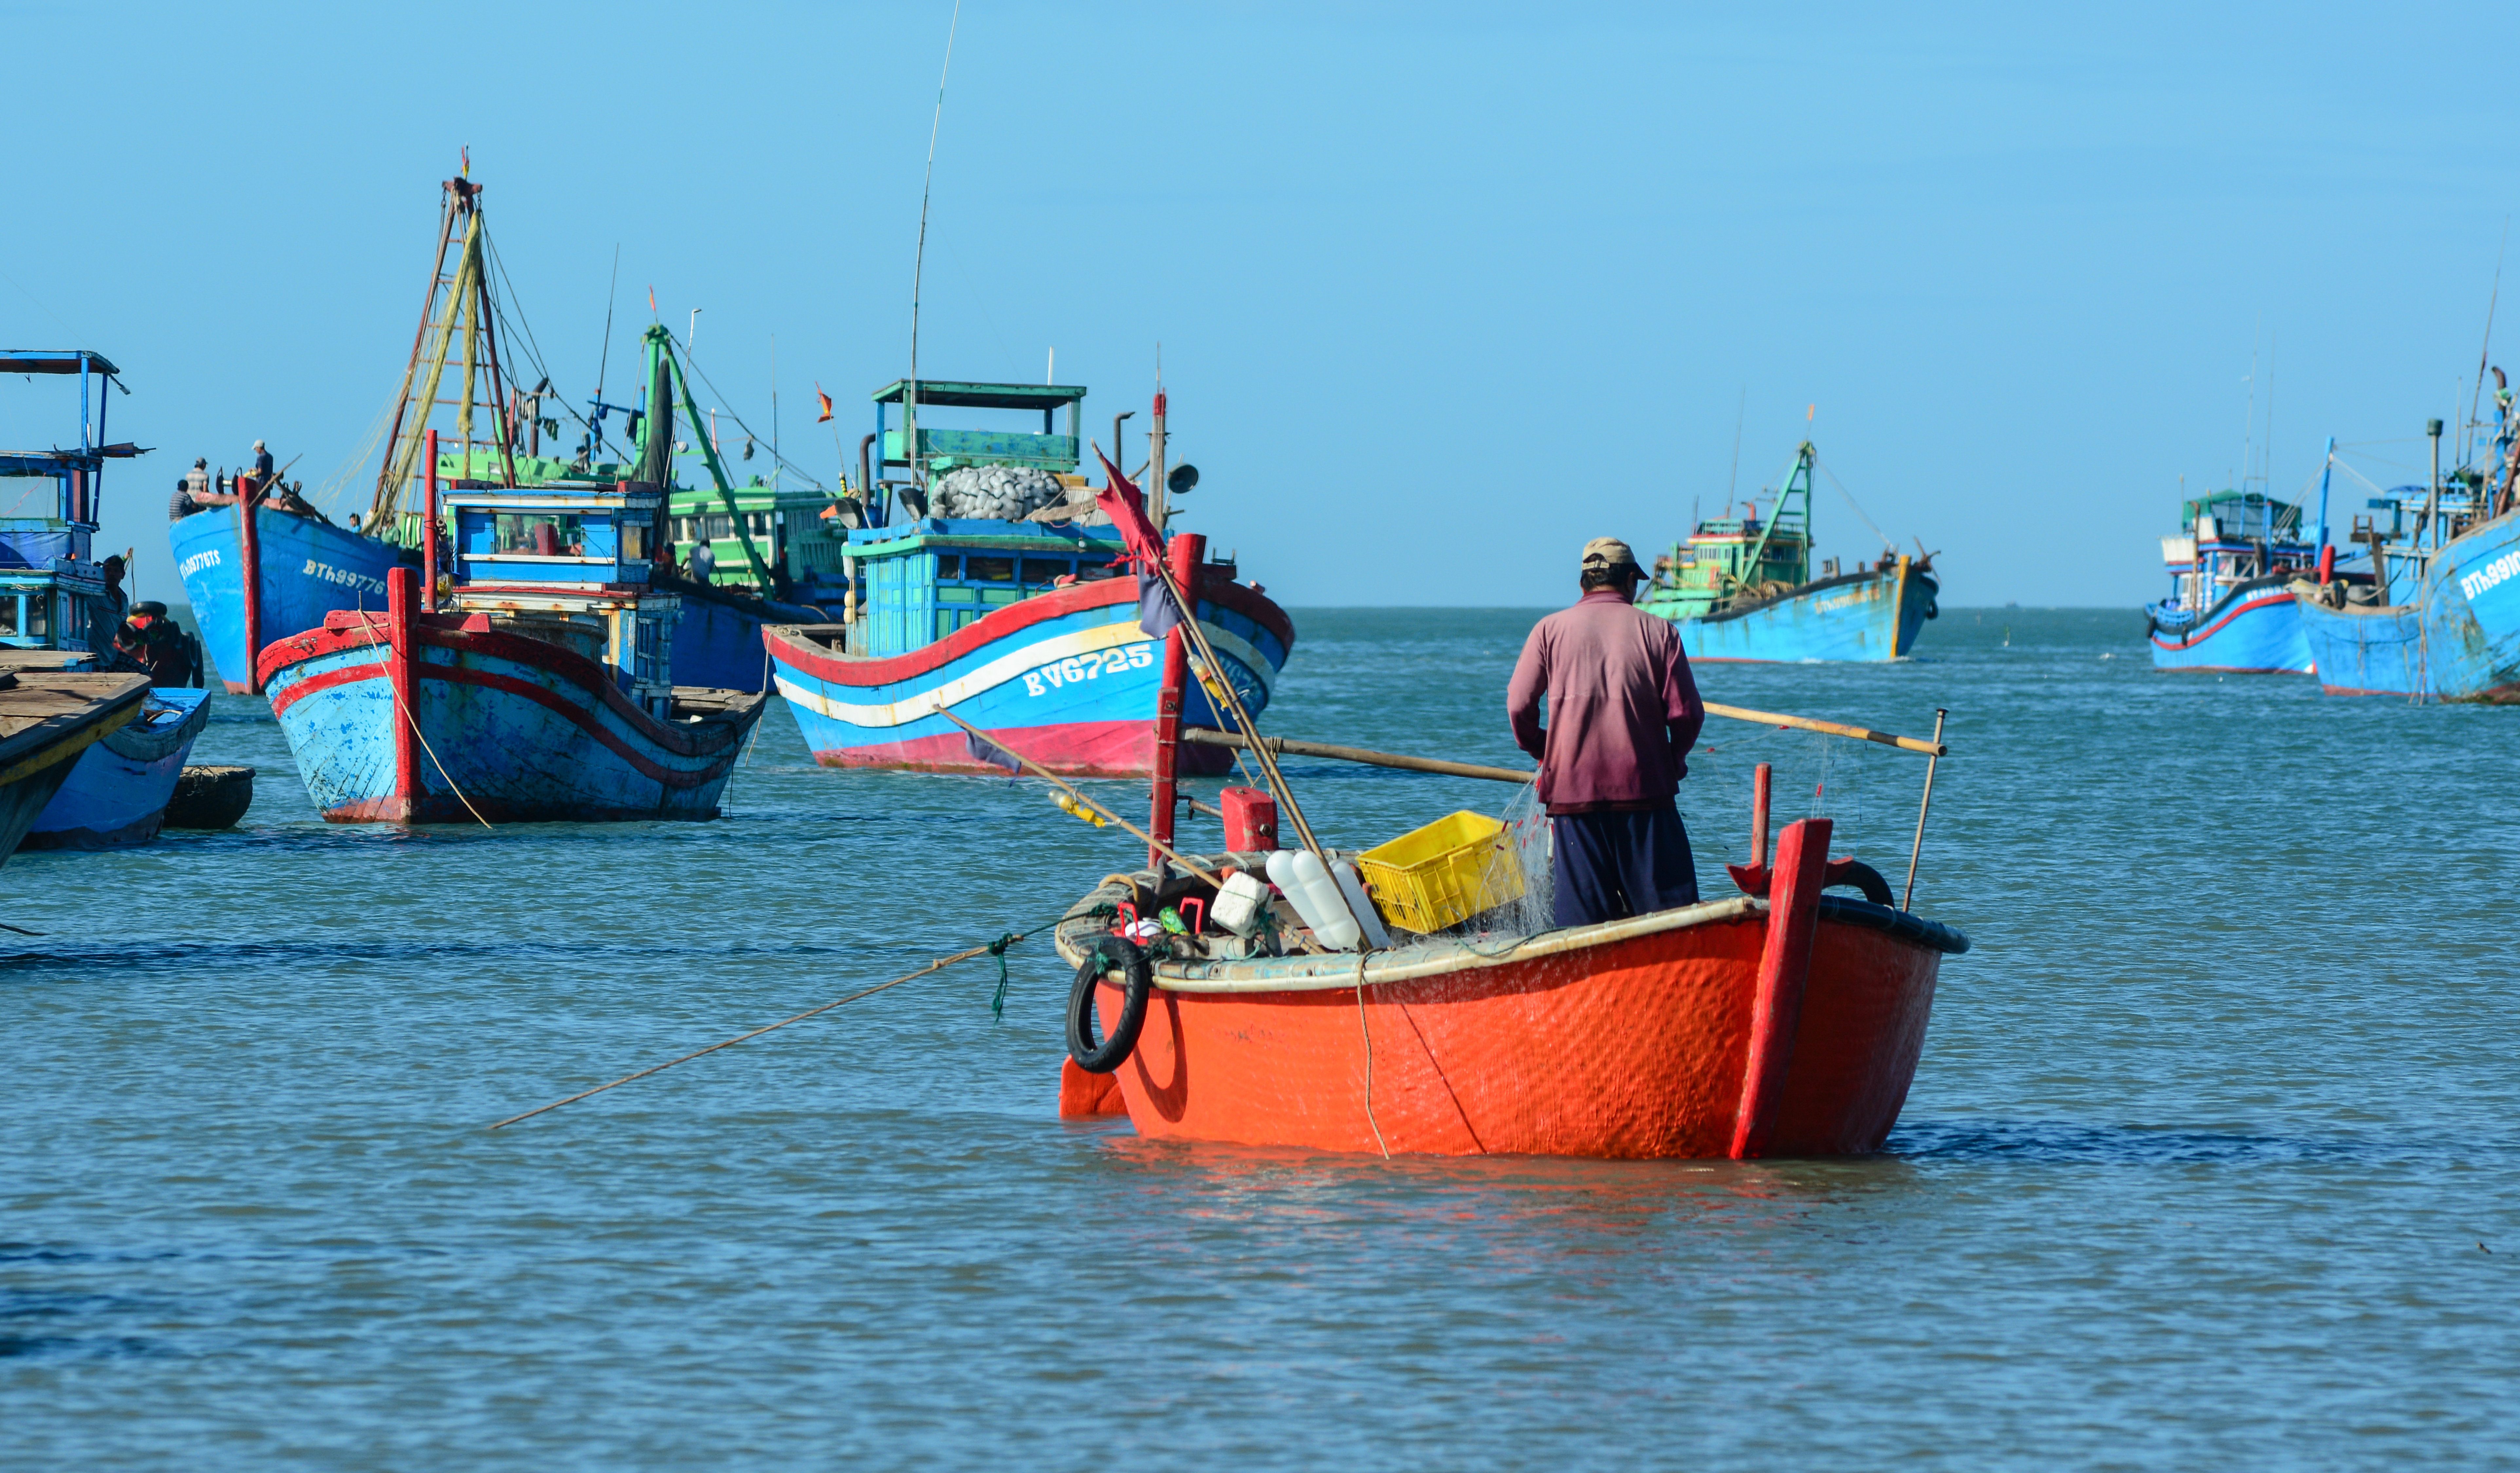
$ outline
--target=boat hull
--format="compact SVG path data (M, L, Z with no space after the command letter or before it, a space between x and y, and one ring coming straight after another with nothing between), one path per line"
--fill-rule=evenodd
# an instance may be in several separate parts
M336 613L330 626L266 646L259 669L311 798L329 821L419 824L715 818L718 798L766 697L727 692L677 692L678 696L709 697L720 710L697 724L659 722L623 696L603 665L557 647L503 631L457 629L454 616L419 616L398 635L387 616Z
M141 713L80 753L65 782L43 809L19 846L27 849L105 849L149 843L158 837L189 753L207 719L210 692L169 687L154 691Z
M1885 661L1906 656L1912 648L1925 621L1936 614L1937 580L1903 560L1897 568L1868 570L1821 581L1746 609L1707 616L1673 619L1691 662ZM1650 598L1644 607L1657 612Z
M899 768L946 772L1011 771L1010 750L1065 776L1138 777L1153 770L1163 643L1140 629L1135 580L1111 578L1044 594L1002 608L923 649L881 659L836 653L798 628L774 628L765 634L777 681L817 762L827 766ZM1275 603L1244 586L1210 577L1201 584L1199 621L1240 698L1254 714L1265 708L1294 640L1292 624ZM1189 726L1222 728L1229 724L1195 681L1185 694L1184 721ZM1213 774L1231 769L1231 754L1218 748L1180 748L1181 772ZM972 737L939 713L947 709L1006 743L1003 750Z
M21 668L11 672L14 680L0 688L0 865L19 850L23 839L68 781L83 753L138 716L150 690L147 677L133 674Z
M2329 605L2316 583L2297 582L2291 590L2323 692L2339 695L2379 694L2415 698L2498 703L2520 703L2520 512L2482 524L2441 548L2416 581L2409 603L2392 606Z
M2316 662L2303 629L2303 618L2286 580L2271 579L2237 588L2184 630L2164 625L2157 609L2148 610L2150 656L2156 668L2217 673L2312 673Z
M1113 1076L1131 1123L1147 1137L1357 1152L1516 1153L1637 1158L1711 1158L1739 1154L1769 915L1766 903L1744 898L1536 937L1504 958L1451 953L1290 958L1275 963L1286 985L1220 984L1201 972L1250 972L1250 963L1166 968L1134 1053ZM1844 1155L1877 1151L1896 1123L1922 1052L1942 953L1966 946L1958 934L1886 908L1822 899L1800 1004L1758 1155ZM1097 997L1105 1033L1118 1021L1121 992L1106 982Z
M286 636L320 627L328 613L340 609L383 609L386 572L398 565L418 566L417 552L333 524L262 507L254 509L255 559L258 566L252 621L256 635L249 641L239 509L228 505L194 513L170 524L170 547L207 656L230 692L244 692L259 647Z

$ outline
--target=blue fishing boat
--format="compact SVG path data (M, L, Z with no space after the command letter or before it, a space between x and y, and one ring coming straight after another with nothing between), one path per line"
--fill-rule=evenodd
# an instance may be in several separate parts
M256 652L281 636L320 627L332 611L380 611L389 571L408 566L432 582L445 533L426 536L432 493L562 483L670 482L674 477L676 390L690 424L700 418L664 329L649 329L646 407L608 406L597 392L586 438L572 459L541 455L545 429L557 434L560 421L545 416L549 379L528 392L508 379L498 340L507 324L493 282L479 185L463 173L442 183L440 237L422 322L390 420L369 508L338 525L302 497L302 487L245 472L218 478L210 490L178 498L169 542L210 657L232 692L252 691ZM687 686L753 691L766 688L760 633L765 624L828 618L824 608L780 598L783 581L754 549L746 527L739 538L758 586L726 586L736 578L678 568L660 541L654 581L682 595L673 679ZM610 413L626 413L633 434L628 463L607 461L601 425ZM731 510L733 493L712 443L701 451Z
M333 611L321 628L281 639L263 649L257 669L314 803L330 822L479 823L710 818L766 694L672 685L671 647L680 619L679 596L650 587L651 538L665 503L662 487L622 482L611 486L466 489L448 495L456 562L442 612L408 568L389 571L383 611Z
M846 536L853 580L843 621L768 630L776 680L820 764L987 773L1012 769L1008 748L1063 775L1145 777L1154 771L1164 635L1140 622L1148 590L1132 572L1123 537L1081 475L1077 420L1086 389L1075 386L903 380L877 391L877 440L905 478L875 483L860 513L871 522ZM1195 568L1196 616L1223 669L1201 671L1186 691L1181 720L1192 727L1228 728L1206 682L1229 682L1250 711L1264 709L1295 640L1292 621L1228 559L1206 559L1200 539L1181 566ZM921 407L1040 412L1042 432L930 428L916 422ZM1156 394L1152 423L1156 527L1172 517L1166 503L1197 484L1192 467L1163 470L1166 399ZM1194 746L1181 750L1184 771L1223 772L1232 758L1219 748ZM947 711L1006 743L1004 750L948 721ZM903 405L905 430L886 427L886 409ZM1068 433L1054 433L1058 410L1067 411Z
M0 352L0 372L77 379L80 432L72 448L0 452L0 474L50 494L41 514L0 519L0 674L111 676L117 688L132 667L116 650L117 635L124 633L120 558L100 562L92 556L106 462L145 453L132 444L102 444L110 390L122 391L115 366L93 351ZM191 746L206 719L206 691L150 689L140 708L80 751L21 836L22 847L103 848L155 839ZM162 605L145 604L139 622L153 627ZM158 653L177 652L162 640L149 647ZM29 496L12 497L22 511Z
M1813 577L1811 497L1817 449L1805 440L1764 518L1754 496L1737 518L1731 515L1697 521L1687 542L1658 557L1639 605L1675 623L1691 661L1884 661L1908 655L1926 621L1937 616L1939 585L1931 572L1931 555L1912 558L1888 548L1875 562L1842 569L1837 559L1823 559L1818 577Z
M2226 490L2182 502L2181 534L2162 538L2163 557L2173 583L2169 598L2145 607L2147 640L2155 668L2228 673L2310 673L2314 663L2290 584L2315 568L2325 541L2327 475L2321 474L2319 521L2305 529L2302 507L2255 491Z
M5 864L65 785L86 752L135 718L150 692L147 676L119 671L69 671L37 666L20 670L0 669L0 864Z
M2446 475L2440 470L2442 421L2429 421L2434 469L2426 485L2399 487L2368 500L2368 515L2358 515L2351 539L2365 546L2369 572L2358 579L2329 568L2291 587L2323 692L2341 695L2381 694L2423 700L2520 702L2520 499L2513 486L2520 451L2510 393L2497 368L2497 429L2469 464Z

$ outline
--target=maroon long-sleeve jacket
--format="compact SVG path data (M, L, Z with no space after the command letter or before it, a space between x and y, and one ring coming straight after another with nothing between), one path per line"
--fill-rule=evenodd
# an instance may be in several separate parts
M1537 796L1552 815L1602 811L1644 811L1669 804L1687 771L1685 758L1704 724L1705 711L1673 624L1634 606L1615 590L1598 590L1538 623L1528 638L1508 688L1508 716L1517 744L1541 762ZM1547 727L1541 725L1541 698L1547 695Z

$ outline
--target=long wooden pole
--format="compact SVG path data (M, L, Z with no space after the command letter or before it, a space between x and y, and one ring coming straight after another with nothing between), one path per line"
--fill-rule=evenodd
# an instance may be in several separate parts
M1708 702L1703 707L1708 714L1756 724L1792 728L1873 742L1935 757L1948 754L1939 738L1929 741L1889 734L1859 727L1778 713L1766 712Z
M1933 782L1939 757L1940 740L1947 715L1947 709L1938 708L1936 712L1935 738L1936 754L1929 757L1920 805L1918 822L1912 849L1912 857L1901 906L1902 911L1911 909Z
M1181 855L1171 847L1099 804L1068 782L1005 744L1003 740L980 730L948 710L939 709L936 713L1012 757L1029 772L1057 785L1084 806L1146 842L1155 851L1170 859L1203 881L1222 889L1223 879Z
M1403 755L1354 747L1273 736L1258 738L1269 752L1328 758L1391 769L1520 783L1531 783L1537 774L1524 771ZM1182 741L1247 750L1253 747L1252 739L1238 734L1192 728L1182 733Z
M1174 599L1185 628L1196 646L1205 668L1214 674L1217 689L1224 696L1232 715L1246 736L1257 736L1257 728L1198 623L1195 598L1186 595L1167 567L1158 562L1157 570ZM1328 858L1269 749L1263 744L1251 748L1305 848L1310 849L1327 864Z

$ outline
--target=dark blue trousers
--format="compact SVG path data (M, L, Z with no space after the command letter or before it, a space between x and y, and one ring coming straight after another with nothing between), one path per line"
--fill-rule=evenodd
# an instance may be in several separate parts
M1676 806L1639 813L1604 812L1552 817L1555 922L1563 926L1590 924L1694 904L1699 898L1691 850Z

